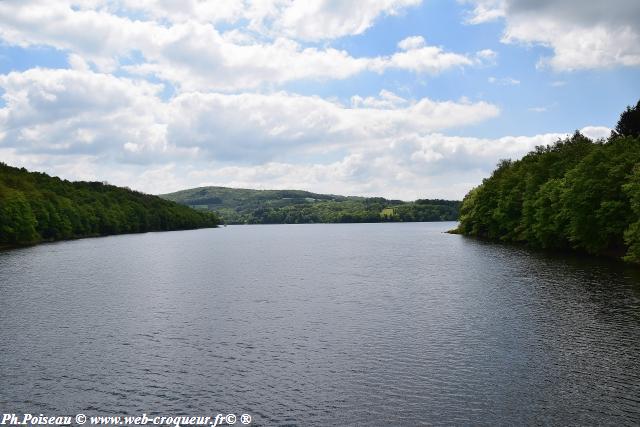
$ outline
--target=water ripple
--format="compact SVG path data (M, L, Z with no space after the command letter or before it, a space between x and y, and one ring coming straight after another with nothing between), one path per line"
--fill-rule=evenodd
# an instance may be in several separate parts
M468 425L559 424L637 425L640 419L640 277L637 270L614 262L572 256L543 255L520 248L489 244L442 233L450 224L373 224L278 226L233 226L222 229L109 237L51 244L0 253L0 403L4 412L18 413L204 415L223 413L251 413L255 425Z

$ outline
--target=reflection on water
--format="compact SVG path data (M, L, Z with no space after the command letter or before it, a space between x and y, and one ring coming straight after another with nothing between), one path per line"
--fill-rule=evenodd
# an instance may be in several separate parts
M3 412L59 414L183 414L250 413L255 425L508 424L633 424L640 420L640 276L637 269L615 262L575 256L546 255L515 247L491 244L441 232L453 227L452 223L232 226L221 229L120 236L43 245L0 253L0 407Z

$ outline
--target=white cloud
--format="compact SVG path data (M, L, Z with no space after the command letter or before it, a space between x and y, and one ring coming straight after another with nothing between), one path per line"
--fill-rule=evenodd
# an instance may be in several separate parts
M208 157L223 161L249 159L253 161L266 161L285 158L292 155L309 155L332 151L348 149L361 144L374 145L379 141L410 133L423 133L480 122L496 116L499 112L495 106L486 103L438 102L424 98L419 100L404 99L388 91L383 91L378 98L370 97L366 98L354 97L351 108L316 97L297 96L283 92L268 95L256 94L245 94L233 95L192 93L179 95L168 104L171 119L168 125L168 139L178 145L198 149L202 156L208 152Z
M120 9L142 13L149 19L159 19L174 23L179 23L193 20L204 23L236 22L248 15L249 7L248 2L240 0L218 0L212 1L190 0L97 0L98 4L116 11Z
M97 156L108 154L120 155L119 150L124 144L131 148L135 144L139 147L138 152L143 158L130 157L123 160L151 162L155 160L154 153L177 154L178 148L168 146L163 136L165 126L162 122L161 112L153 108L163 87L145 82L119 78L106 74L98 74L87 71L32 69L22 73L14 72L7 75L0 75L0 86L4 91L3 98L6 105L0 111L0 128L6 129L0 140L0 146L13 148L19 153L36 154L75 155L79 154Z
M245 159L256 162L280 158L309 149L317 151L342 148L410 133L424 133L476 123L498 116L499 110L493 104L481 103L405 99L388 91L382 91L379 97L355 98L349 107L314 96L301 96L283 92L268 94L232 94L195 92L181 93L165 102L159 97L163 86L89 71L32 69L21 73L16 72L0 76L0 85L6 105L0 111L0 127L6 130L0 144L27 153L82 153L119 159L124 162L156 162L174 156L189 158L200 156L221 161Z
M521 82L519 80L509 77L498 78L496 77L489 77L487 82L494 84L504 86L511 86L520 85Z
M387 57L374 58L370 62L370 68L379 72L392 68L408 70L418 73L437 74L445 70L457 67L478 65L494 61L496 53L489 49L481 50L475 54L475 59L463 54L447 52L441 47L437 46L427 46L425 39L421 36L412 36L399 41L398 46L402 51Z
M232 164L202 159L190 164L171 162L143 167L133 164L119 164L116 169L109 163L87 156L80 155L54 158L50 155L7 154L0 148L0 153L14 164L52 172L71 179L105 179L117 185L133 185L134 188L154 193L165 192L205 185L217 185L246 188L305 189L318 192L398 198L409 200L428 197L461 199L470 188L476 185L494 169L497 162L504 157L519 158L537 146L551 143L569 134L549 134L491 139L455 137L434 133L422 135L406 135L401 138L384 138L373 143L356 145L336 160L325 162L295 162L280 160L267 161L257 164Z
M57 174L67 178L104 180L150 192L163 192L207 184L278 188L303 188L324 192L403 197L460 197L491 171L500 157L519 157L536 145L552 142L561 134L485 139L448 136L441 133L489 120L501 114L495 105L482 101L417 99L384 89L375 96L352 96L348 106L336 100L292 94L278 88L291 81L345 79L367 71L381 73L396 68L420 74L435 74L462 67L480 67L496 64L497 53L490 49L458 54L430 44L420 35L398 41L398 51L385 56L357 57L329 45L328 40L365 32L379 18L408 10L420 0L312 1L271 0L214 2L161 0L65 0L51 3L27 0L19 2L0 2L0 37L6 44L22 46L52 46L67 55L69 70L34 69L0 75L0 157L11 163ZM511 23L516 11L495 1L476 8L476 23L503 16ZM523 33L512 33L512 41L553 44ZM147 82L148 75L173 84L175 93L167 99L164 85ZM604 135L608 128L585 127L586 135ZM514 78L490 78L496 84L519 84ZM565 62L559 48L549 64ZM235 23L232 30L222 31L223 24ZM129 17L132 10L139 19Z
M495 117L500 112L492 104L405 98L385 90L375 97L358 97L348 106L318 98L279 92L267 94L182 93L166 101L159 97L162 86L90 71L34 69L0 76L5 105L0 111L0 128L6 130L0 139L0 156L13 164L46 171L72 179L99 179L149 192L164 192L206 184L270 188L303 188L317 191L407 198L428 197L458 198L490 172L499 158L520 156L537 145L553 142L564 134L488 139L442 135L439 131L479 122ZM603 127L584 129L585 134L604 133Z
M354 191L389 191L380 179L369 179L375 168L398 179L406 180L419 175L418 169L412 172L415 161L410 159L420 140L434 131L476 123L495 117L500 111L492 104L404 98L389 91L382 91L377 97L355 98L350 107L316 97L279 92L268 94L181 93L168 100L160 99L162 86L87 70L59 70L34 69L0 76L5 106L0 109L0 151L7 161L77 179L100 179L146 191L157 192L200 184L207 180L226 180L226 184L234 185L255 176L272 176L263 185L291 184L328 188L332 185L347 185ZM337 157L343 158L337 162L322 160ZM309 181L291 181L306 176ZM165 172L171 176L159 179Z
M456 67L482 65L495 57L490 50L479 51L473 59L467 55L444 51L443 47L425 46L423 38L421 47L412 48L384 57L353 57L345 51L332 48L303 47L298 43L289 39L280 38L270 42L237 43L234 35L233 41L219 34L211 26L201 26L196 30L191 23L191 28L182 33L191 35L175 37L157 51L148 54L149 62L123 67L129 72L141 75L154 75L178 85L182 90L196 90L209 89L230 91L258 87L265 83L280 85L292 81L310 79L320 80L349 78L365 71L383 73L388 69L400 69L422 74L437 74ZM404 40L399 43L408 47ZM177 26L171 30L179 31Z
M272 25L272 30L289 37L306 40L315 40L332 39L348 35L360 34L370 28L378 17L386 15L394 15L409 7L418 5L423 0L343 0L339 1L323 0L298 0L290 2L277 2L279 7Z
M607 127L601 126L588 126L581 129L581 133L591 139L595 140L608 138L611 134L612 129Z
M114 15L104 10L73 10L62 2L51 4L32 2L0 2L0 37L9 43L22 46L35 45L47 45L71 51L75 64L80 57L97 65L100 70L110 71L116 68L120 60L125 60L135 52L141 52L145 63L125 67L132 72L155 74L185 89L204 88L232 90L240 88L256 87L264 83L277 83L306 78L345 78L366 69L366 61L351 57L345 52L334 49L302 48L298 43L282 38L271 42L235 43L233 39L224 38L212 25L195 21L181 22L168 26L152 21L137 21Z
M359 9L366 2L272 2L272 8L266 8L267 3L248 4L239 13L231 6L218 12L207 3L189 1L181 13L172 14L178 7L177 2L148 0L137 4L153 19L173 17L167 22L152 20L135 20L115 13L113 3L96 1L100 8L90 9L86 3L65 1L49 3L33 0L21 2L0 2L0 38L9 44L23 46L46 45L68 51L71 68L84 69L92 65L101 71L112 72L121 67L131 74L156 76L170 82L182 91L197 90L235 91L281 85L291 81L345 79L368 70L381 73L390 68L407 70L418 73L436 74L455 67L477 65L481 62L464 54L448 52L443 47L427 46L421 37L410 38L400 43L402 51L383 57L353 57L348 52L329 47L307 47L292 39L278 36L255 37L240 27L221 34L208 20L235 19L246 14L274 14L276 21L288 16L285 11L318 7L328 14L333 13L348 20L359 19L368 24L379 14L390 14L417 2L413 0L386 0L371 7L371 15L350 15L351 9ZM326 36L330 38L343 33L321 25L327 29ZM115 4L125 8L137 3L123 1ZM484 50L476 54L485 59L492 51ZM321 14L313 17L315 23L323 21ZM197 16L200 8L205 8L202 16ZM261 7L269 10L256 13ZM357 28L347 33L358 33Z
M116 58L129 53L133 46L146 49L150 47L150 37L162 37L160 27L150 22L134 21L111 14L103 10L93 10L85 9L73 10L67 2L42 2L35 0L26 0L19 2L0 2L0 37L7 43L20 46L31 46L46 45L71 51L94 63L104 70L112 70L117 64Z
M330 48L304 48L292 40L280 39L266 43L237 44L222 37L213 27L196 24L189 24L189 28L179 27L172 27L172 37L155 51L146 52L147 62L140 65L124 66L129 72L142 75L152 74L174 83L182 90L202 89L231 91L259 87L264 84L281 84L291 81L306 79L345 79L368 69L369 60L365 58L354 58L346 52Z
M341 159L326 164L295 164L280 162L269 162L261 165L223 167L193 172L190 178L202 185L223 185L248 188L300 188L300 183L305 183L304 188L313 191L330 193L374 196L378 195L409 200L428 197L439 197L461 199L471 187L475 186L494 169L498 161L503 158L519 158L539 145L550 144L571 134L554 133L529 136L511 136L495 139L447 136L437 133L421 135L412 135L381 141L376 145L356 147ZM584 128L583 133L588 134L589 128Z
M587 0L577 3L572 0L539 1L535 0L466 0L465 3L472 3L474 8L467 22L477 24L504 17L506 26L502 41L509 43L538 44L553 49L553 56L540 59L539 66L551 66L554 70L564 71L619 66L640 66L640 5L637 1L619 0L604 2L597 0Z
M598 24L594 26L586 26L552 18L538 18L527 14L510 20L504 36L504 41L510 43L514 42L537 43L551 47L554 52L554 56L540 59L539 66L549 66L556 70L565 71L609 67L621 65L628 66L640 66L640 36L636 29L627 26L619 28L610 27L606 24Z
M470 24L479 24L494 21L505 16L504 4L504 0L458 0L462 3L471 3L474 7L467 17L466 22Z
M409 50L418 49L423 47L427 44L425 40L422 36L412 36L406 38L402 40L397 44L400 49L405 50Z
M407 104L408 100L399 96L392 92L385 90L381 90L378 97L368 97L364 98L356 95L351 98L351 103L352 107L357 108L362 107L395 109Z
M342 0L337 2L330 0L223 0L209 1L187 0L182 1L172 0L118 0L109 2L104 0L97 3L108 6L114 10L122 9L140 12L152 19L162 19L172 23L182 23L190 21L197 21L203 23L235 23L241 20L248 20L248 28L263 34L277 37L282 36L298 40L313 41L329 40L345 36L361 34L373 25L379 17L395 15L420 4L423 0Z
M479 51L475 53L476 60L478 63L486 65L495 65L498 56L496 52L490 49L484 49Z
M90 66L89 65L80 55L75 54L72 54L68 55L68 61L69 65L72 69L82 71L86 71L90 70Z

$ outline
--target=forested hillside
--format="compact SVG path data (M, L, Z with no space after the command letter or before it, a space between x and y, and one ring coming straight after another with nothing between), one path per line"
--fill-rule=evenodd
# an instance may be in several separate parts
M551 146L538 147L519 161L502 160L492 175L467 194L463 201L458 232L467 235L510 242L522 242L538 248L574 249L594 254L620 256L629 261L640 262L640 102L633 108L629 107L622 114L614 132L607 140L593 141L578 133Z
M94 236L152 231L159 231L211 227L215 227L219 221L215 214L207 212L200 212L178 204L153 196L97 182L71 182L47 175L16 168L0 163L0 244L9 245L30 244L40 242Z
M224 222L229 224L320 223L370 222L395 221L457 221L460 202L444 200L418 200L414 202L405 202L398 200L390 200L378 197L373 198L353 197L314 193L298 190L257 190L220 187L202 187L164 195L162 197L199 209L213 211L219 214Z

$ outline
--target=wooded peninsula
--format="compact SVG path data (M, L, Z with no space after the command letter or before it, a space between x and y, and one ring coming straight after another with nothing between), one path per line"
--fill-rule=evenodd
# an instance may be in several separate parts
M83 237L154 231L163 231L215 227L219 224L219 219L214 213L197 211L185 206L154 196L99 182L71 182L39 172L31 172L0 163L0 245L5 246L27 245L45 241L63 240Z
M615 129L608 139L593 141L577 132L572 136L550 146L538 147L518 161L502 160L489 178L468 193L464 199L461 209L458 233L499 241L524 243L533 247L549 249L571 249L598 255L621 257L628 261L640 263L640 102L634 107L629 107L622 113Z

